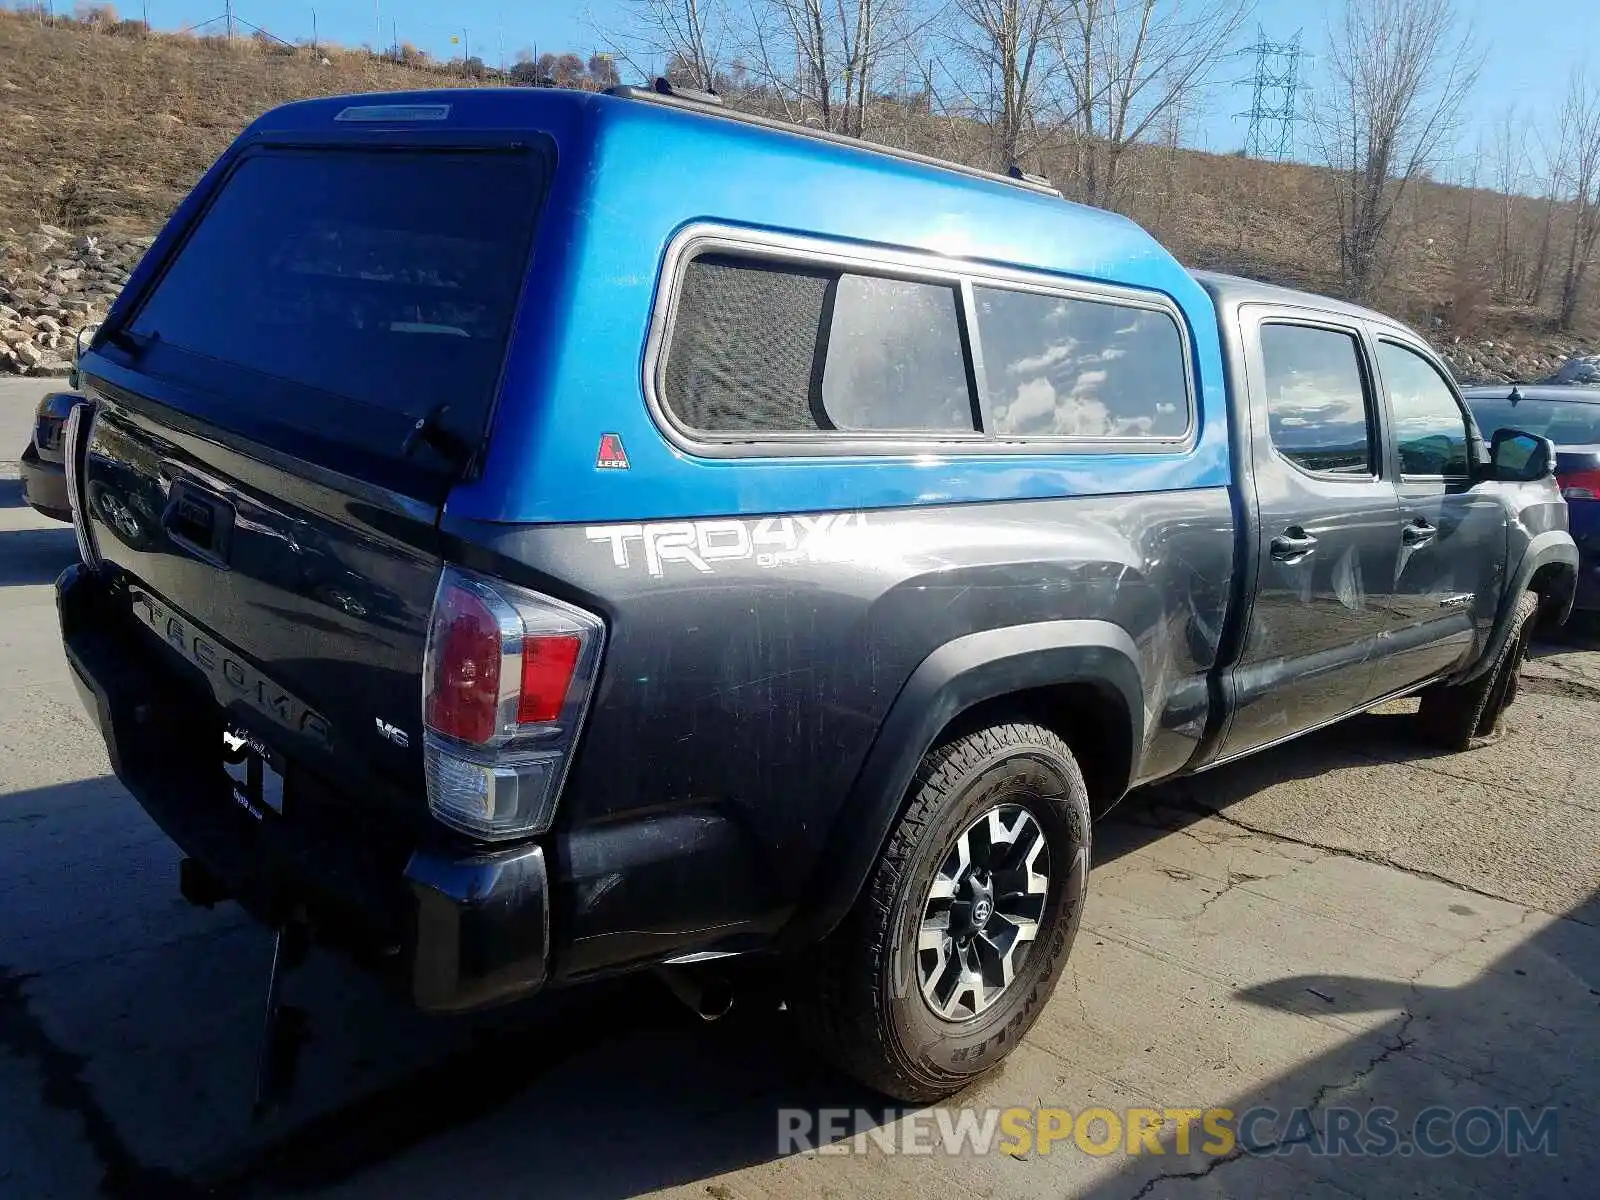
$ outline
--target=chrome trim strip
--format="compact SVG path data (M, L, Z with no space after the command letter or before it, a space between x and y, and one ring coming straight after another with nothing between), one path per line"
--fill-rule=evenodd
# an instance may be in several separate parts
M745 952L739 951L700 951L686 953L663 960L661 965L690 965L707 962L716 961L739 956Z
M73 527L81 560L92 569L99 569L101 563L88 522L84 498L80 488L81 463L85 461L94 418L93 405L86 400L73 405L67 417L63 446L65 476Z

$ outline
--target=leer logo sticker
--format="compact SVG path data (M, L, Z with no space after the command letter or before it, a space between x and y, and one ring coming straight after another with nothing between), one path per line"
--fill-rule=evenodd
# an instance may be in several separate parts
M597 469L628 470L630 464L620 436L615 433L604 433L601 438L595 464Z

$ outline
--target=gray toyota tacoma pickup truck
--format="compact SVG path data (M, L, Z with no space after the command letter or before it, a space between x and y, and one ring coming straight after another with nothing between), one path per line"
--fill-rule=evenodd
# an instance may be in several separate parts
M1129 220L1067 203L1041 179L990 174L740 116L666 86L608 94L494 89L309 100L266 113L230 148L176 212L81 359L83 393L63 436L66 484L82 558L57 584L66 655L121 781L185 853L181 886L198 903L234 899L279 932L265 1060L283 1040L277 984L309 936L344 948L434 1011L466 1010L625 971L658 970L703 1006L749 963L777 967L793 1022L825 1054L876 1089L912 1101L947 1095L1008 1054L1048 1000L1073 942L1089 880L1092 822L1135 786L1217 767L1400 695L1421 694L1418 734L1460 750L1497 735L1535 619L1571 607L1576 556L1547 441L1508 428L1485 446L1447 370L1420 337L1383 315L1314 296L1189 271Z

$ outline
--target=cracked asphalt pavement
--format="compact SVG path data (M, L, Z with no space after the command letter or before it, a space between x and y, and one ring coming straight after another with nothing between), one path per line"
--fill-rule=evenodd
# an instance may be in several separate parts
M503 1196L862 1197L962 1193L987 1196L1592 1196L1600 1152L1586 1136L1600 1118L1600 639L1591 631L1539 649L1503 742L1470 755L1442 756L1411 741L1402 703L1240 764L1131 798L1098 829L1090 903L1060 991L1008 1065L946 1106L1307 1108L1320 1120L1340 1109L1394 1108L1403 1141L1392 1157L1315 1156L1290 1129L1263 1123L1253 1153L1179 1154L1173 1129L1162 1130L1163 1153L1089 1155L1067 1141L1046 1152L931 1157L890 1153L867 1141L849 1155L778 1152L780 1107L867 1109L880 1136L911 1119L830 1074L796 1049L782 1013L756 1009L703 1025L650 980L618 983L476 1018L425 1020L320 953L289 981L289 998L310 1011L312 1036L293 1103L264 1124L249 1123L252 1071L270 947L266 934L229 908L192 910L177 898L176 853L108 774L104 751L70 687L56 637L50 580L74 556L72 534L24 507L14 469L38 385L0 380L0 907L0 1196ZM1556 1112L1555 1154L1427 1157L1410 1139L1410 1121L1431 1106Z

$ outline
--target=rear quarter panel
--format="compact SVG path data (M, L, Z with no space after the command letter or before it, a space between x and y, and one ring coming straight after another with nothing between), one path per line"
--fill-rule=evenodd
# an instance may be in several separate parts
M1126 630L1137 650L1143 692L1136 760L1144 778L1176 772L1196 754L1211 715L1207 687L1233 579L1233 518L1226 488L1176 492L752 518L468 530L462 557L510 575L509 563L537 564L535 584L573 597L605 614L610 632L602 678L558 814L558 875L567 885L568 971L580 971L775 929L808 898L829 839L888 711L913 671L938 647L969 633L1046 621L1107 620ZM645 845L619 833L648 824L673 834Z

